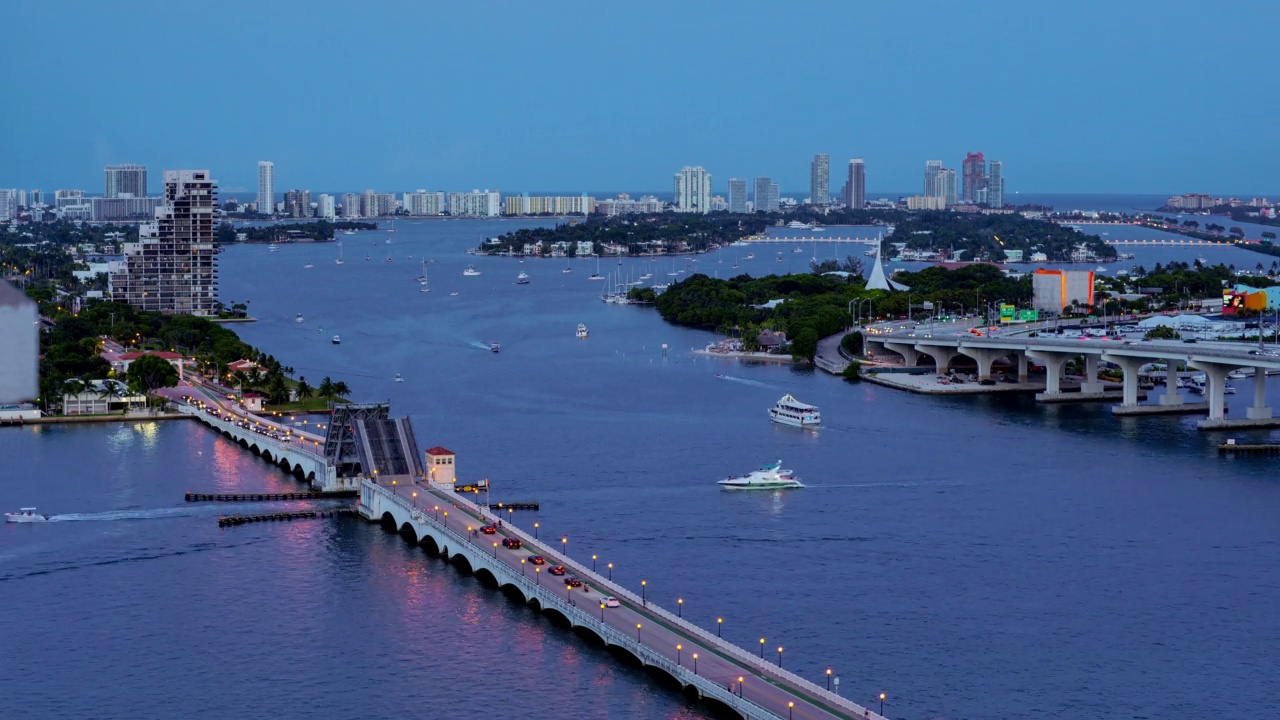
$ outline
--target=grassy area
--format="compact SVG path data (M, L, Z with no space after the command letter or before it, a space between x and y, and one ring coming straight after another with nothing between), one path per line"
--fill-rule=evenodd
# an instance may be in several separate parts
M330 410L328 398L311 397L297 401L279 404L264 404L264 412L301 413L326 413ZM335 399L335 403L347 403L350 401L343 399Z

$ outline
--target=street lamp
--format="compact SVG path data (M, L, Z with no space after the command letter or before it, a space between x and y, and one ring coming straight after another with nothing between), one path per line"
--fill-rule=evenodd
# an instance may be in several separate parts
M692 657L693 661L693 668L696 676L698 674L697 667L698 653L693 653Z
M794 702L789 700L788 705L788 716L789 720L793 717Z
M678 617L682 618L682 611L683 599L679 597L677 602L678 606Z
M575 602L572 595L573 586L567 583L566 584L566 594L567 598L572 606L576 606Z
M611 582L612 578L612 575L613 563L611 562L607 564L608 572L608 578Z
M765 638L761 637L759 641L760 647L760 656L762 660L763 658L763 650L765 643Z
M567 537L562 537L562 554L567 557Z
M682 666L682 644L676 644L677 654L677 662L678 666Z
M493 554L496 560L497 554L498 542L497 544L496 540L493 544Z
M521 563L522 577L526 576L526 559L522 557L520 561Z
M417 507L416 500L417 496L417 492L415 490L414 492L412 492L413 503L415 510Z
M744 677L740 675L737 680L738 682L738 688L740 700L743 696L743 687Z
M438 523L439 519L439 506L437 505L432 509L434 510L435 518Z
M539 567L535 567L535 577L536 583L539 587L540 585L540 569Z
M535 535L535 539L538 539L538 530L540 526L540 524L536 522L534 523Z
M882 691L879 695L880 707L880 713L883 717L883 711L884 703L886 698L886 694Z
M637 636L637 641L639 642L641 638L641 628L643 626L639 623L636 624Z
M605 605L602 601L599 606L600 607L601 615L601 621L603 624L604 620L604 615Z
M597 555L593 553L592 558L592 569L594 573L596 571L596 567Z
M647 596L646 594L647 580L642 579L641 583L642 587L642 605L647 608Z
M829 667L826 671L827 683L827 690L830 691L831 689L831 685L832 671Z
M782 659L783 647L779 646L777 649L778 655L778 662L780 669L782 666Z
M719 617L717 619L717 634L718 638L722 638L722 627L723 619Z

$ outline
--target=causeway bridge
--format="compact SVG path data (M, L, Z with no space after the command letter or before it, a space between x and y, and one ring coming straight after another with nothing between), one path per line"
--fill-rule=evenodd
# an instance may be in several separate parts
M481 581L493 585L611 649L625 652L643 667L658 672L680 685L687 697L727 708L747 719L800 718L811 720L842 718L884 720L881 715L826 689L830 676L822 677L823 685L802 678L769 659L759 657L668 610L627 589L554 548L555 539L547 543L507 523L489 535L478 530L499 520L451 489L416 478L379 478L361 480L358 513L449 562L465 567ZM565 577L552 576L548 569L561 564L568 570ZM575 575L584 585L575 589L564 580ZM606 595L618 599L619 607L605 607ZM546 565L534 565L529 561L535 554L544 557ZM521 547L507 548L508 540L519 540Z
M1199 423L1199 428L1208 430L1241 427L1273 427L1280 423L1266 403L1265 386L1266 371L1280 371L1280 353L1254 350L1244 346L1227 346L1223 344L1125 340L1107 338L1071 339L1019 336L996 337L942 336L929 337L907 332L874 335L864 334L864 341L871 347L901 355L906 366L915 366L922 356L931 357L939 373L945 373L957 356L966 356L976 361L979 379L991 379L993 362L1009 359L1017 369L1019 382L1027 382L1027 358L1044 365L1046 372L1045 390L1036 399L1051 402L1063 400L1062 381L1067 361L1080 358L1086 370L1078 399L1101 399L1107 397L1102 383L1096 379L1099 360L1112 363L1124 370L1121 403L1112 409L1116 415L1145 414L1154 408L1138 404L1140 367L1153 362L1164 362L1172 369L1183 363L1205 374L1208 418ZM1244 418L1226 419L1225 391L1228 372L1248 368L1255 369L1254 398ZM1167 384L1165 393L1159 398L1159 408L1174 412L1184 399L1176 391L1176 384Z

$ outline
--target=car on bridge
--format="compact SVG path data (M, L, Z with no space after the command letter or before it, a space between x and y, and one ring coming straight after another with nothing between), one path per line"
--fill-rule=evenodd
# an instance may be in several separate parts
M489 525L483 526L479 529L485 534L497 534L497 529L496 525Z
M529 562L535 565L542 565L546 563L546 561L544 557L540 555L534 555L529 558Z
M563 565L559 565L552 567L549 571L552 575L561 576L566 575L566 570Z
M606 596L601 602L608 608L617 608L621 606L620 602L617 598L610 596Z
M522 548L523 542L518 538L509 538L511 537L503 539L503 546L508 549L515 550Z
M571 588L582 587L583 585L582 581L578 577L574 576L568 576L564 581L567 586Z

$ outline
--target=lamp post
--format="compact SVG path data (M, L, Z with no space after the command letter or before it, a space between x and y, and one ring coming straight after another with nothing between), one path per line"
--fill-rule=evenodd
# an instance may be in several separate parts
M562 537L562 555L565 555L567 558L567 537Z
M417 500L417 493L415 490L412 494L414 508L416 509L417 507L416 498Z
M498 544L495 540L492 545L493 545L493 554L496 560L497 556L497 552Z
M596 567L597 555L593 553L592 558L592 569L594 573L596 571Z
M538 539L538 530L540 526L540 524L536 522L534 523L535 535L535 539Z
M743 696L743 687L744 677L740 675L737 680L738 684L738 689L740 700Z
M682 644L676 644L677 654L677 662L678 666L682 666Z
M608 572L608 578L611 582L612 578L612 575L613 563L611 562L607 564Z
M791 720L793 716L794 702L789 700L788 705L788 716L789 720Z
M759 641L760 648L759 653L760 651L760 658L763 659L763 650L765 643L765 638L761 637Z
M884 703L886 698L886 694L882 691L879 695L880 706L880 710L879 714L883 716L883 711Z
M604 616L605 605L602 601L599 605L599 606L601 613L601 622L603 623L605 619Z
M723 618L717 617L717 637L722 639L722 628Z
M439 520L439 506L437 505L433 507L435 518L438 523Z
M831 685L832 671L829 667L826 671L827 685L827 690L830 691L831 689Z
M782 666L782 659L783 647L780 645L777 649L778 657L778 664L781 669Z
M647 596L646 594L647 580L642 579L641 583L642 587L642 606L647 607Z
M639 623L636 624L637 636L637 642L640 642L641 638L641 631L642 625Z
M679 597L677 602L678 606L678 617L682 619L682 611L683 599Z
M571 584L566 583L566 596L572 606L576 606L572 593L573 587Z
M508 523L510 523L514 516L514 508L508 508Z
M693 668L695 673L695 676L698 675L697 664L698 657L698 653L692 653L693 664Z
M539 587L540 585L540 569L539 567L535 567L535 577L536 583Z
M526 577L526 559L522 557L520 561L521 563L522 577Z

